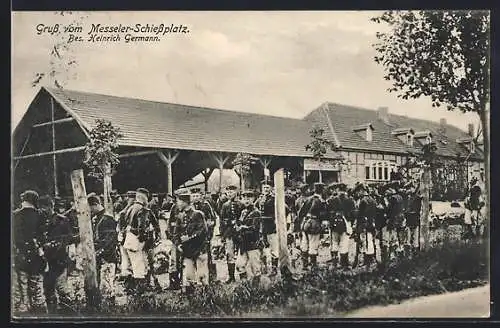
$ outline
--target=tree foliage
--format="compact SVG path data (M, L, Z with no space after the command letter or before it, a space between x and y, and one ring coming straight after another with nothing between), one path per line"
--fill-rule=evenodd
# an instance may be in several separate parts
M84 163L89 169L89 176L101 179L103 178L107 165L109 165L113 173L113 171L119 163L119 155L115 152L118 147L118 139L122 137L119 128L114 127L109 121L98 119L96 121L96 125L90 132L90 139L85 148L86 158Z
M311 152L315 160L321 162L327 153L328 149L335 150L335 146L333 142L324 136L324 129L317 127L313 127L309 132L311 138L311 142L305 146L306 150Z
M371 19L376 23L385 24L389 27L389 32L377 32L379 42L373 45L378 53L374 60L385 68L385 79L393 83L389 91L398 93L398 97L405 99L427 96L431 97L433 107L440 107L442 103L448 110L459 109L464 112L474 111L479 113L485 110L485 106L489 101L489 46L490 20L489 13L485 11L389 11Z
M258 160L258 159L250 154L246 153L237 153L235 157L232 162L235 171L241 176L246 176L251 170L251 165L255 164Z

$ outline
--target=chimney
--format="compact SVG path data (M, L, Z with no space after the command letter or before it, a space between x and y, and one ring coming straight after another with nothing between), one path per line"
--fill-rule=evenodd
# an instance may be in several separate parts
M446 128L447 122L446 118L441 118L440 121L440 131L438 131L442 134L446 134Z
M378 110L378 119L382 121L387 124L389 124L389 118L388 111L388 107L379 107Z
M470 123L468 125L468 135L473 138L474 138L474 124Z

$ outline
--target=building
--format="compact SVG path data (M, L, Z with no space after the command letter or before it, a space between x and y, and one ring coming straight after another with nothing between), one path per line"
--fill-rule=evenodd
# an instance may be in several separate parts
M71 195L70 171L82 167L85 145L96 119L106 119L119 129L123 135L119 142L120 163L113 177L113 186L121 192L141 186L160 192L169 192L201 172L207 179L215 168L232 168L232 161L237 153L250 153L258 160L252 166L248 181L250 187L279 168L285 168L289 180L317 181L320 169L325 183L337 181L352 184L357 181L376 182L389 180L392 171L396 171L427 142L436 142L438 155L451 163L460 155L463 159L459 171L439 173L452 182L459 173L469 178L473 174L480 174L483 155L480 145L475 145L471 126L468 133L447 124L445 120L437 123L389 114L387 107L377 111L330 103L325 103L301 119L296 119L158 102L42 87L13 133L13 167L14 191L16 195L23 189L30 188L49 194ZM337 150L327 152L324 162L318 164L304 147L312 140L308 132L315 126L324 129L326 137L335 144ZM86 182L88 190L100 190L101 183L88 178Z

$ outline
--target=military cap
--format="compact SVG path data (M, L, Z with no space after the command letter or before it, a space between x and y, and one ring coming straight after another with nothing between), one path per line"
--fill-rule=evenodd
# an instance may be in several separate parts
M119 192L115 189L111 190L110 194L113 195L117 195L118 193Z
M389 195L393 195L397 193L395 190L396 189L394 189L390 187L390 188L387 189L385 193L385 194L391 196Z
M237 190L238 188L237 187L233 185L230 185L225 188L225 189L229 191L230 190Z
M153 192L152 197L159 197L159 194L158 193L154 193Z
M40 207L44 206L48 206L52 205L52 198L48 195L44 195L39 198L38 203Z
M261 181L261 185L263 186L265 185L272 186L271 181L267 180L269 179L265 179Z
M308 189L309 187L309 185L305 183L302 183L298 186L301 191L304 191Z
M36 205L39 199L39 195L36 191L30 190L25 190L20 196L22 201L25 201L30 203L31 204Z
M192 188L191 191L191 193L201 193L201 188L199 188L195 187L197 188Z
M98 195L94 192L92 192L88 194L87 197L93 196L97 196Z
M318 182L314 183L314 192L317 193L321 193L323 191L325 184L323 183Z
M127 191L126 195L127 195L128 198L135 198L135 191Z
M149 198L150 194L148 190L145 188L138 188L136 191L136 193L140 193L144 195Z
M256 195L255 191L249 190L242 192L241 195L243 197L255 197Z
M89 206L91 206L101 204L100 198L96 195L91 195L87 197L87 199Z
M184 193L181 193L177 195L177 199L181 200L187 203L190 203L191 201L191 193L186 192L182 192Z

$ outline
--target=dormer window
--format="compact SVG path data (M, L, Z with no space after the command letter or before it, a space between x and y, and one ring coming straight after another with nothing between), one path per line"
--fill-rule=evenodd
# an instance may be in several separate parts
M475 144L473 139L469 137L470 138L460 138L456 140L456 142L466 147L471 153L475 152Z
M431 144L432 142L432 137L431 136L427 136L426 139L426 144Z
M366 140L364 141L372 142L373 138L373 131L374 129L371 123L366 123L352 128L354 132L356 132Z
M409 146L413 146L413 134L409 133L408 133L406 137L407 138L406 143Z
M475 144L472 140L472 142L470 142L469 147L470 152L473 153L475 152Z
M423 131L419 131L415 132L414 137L414 139L417 139L422 145L427 144L431 144L432 142L432 134L429 130L425 130Z

